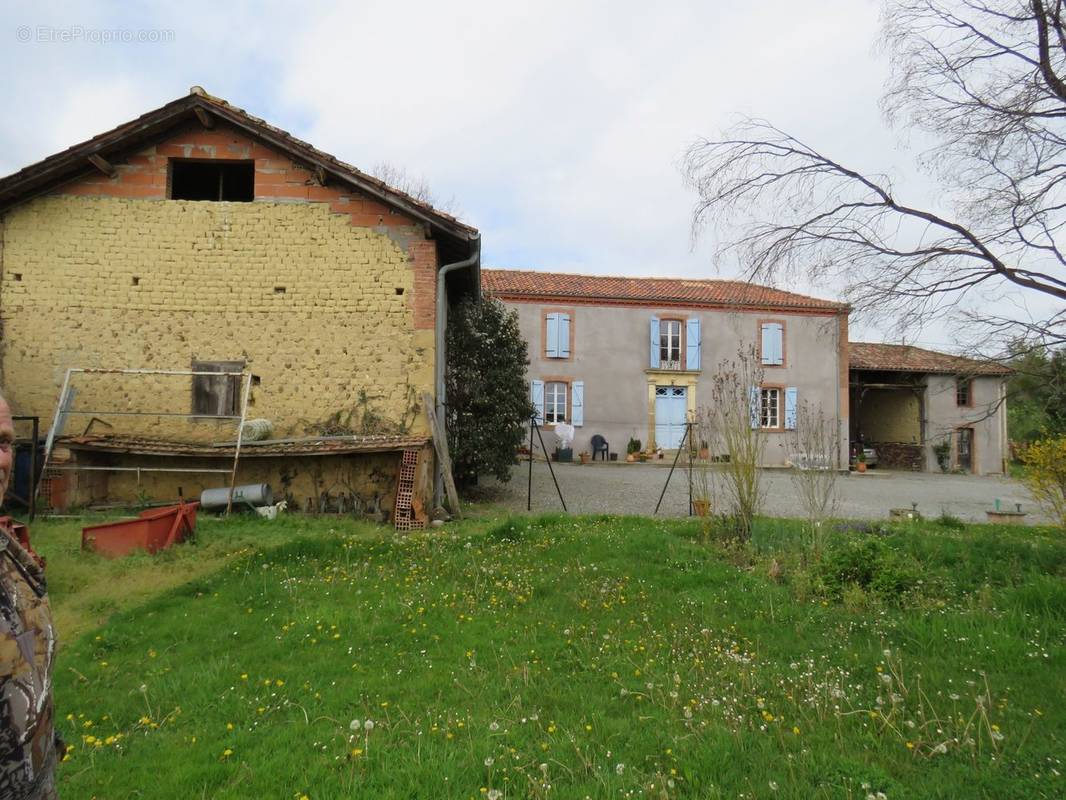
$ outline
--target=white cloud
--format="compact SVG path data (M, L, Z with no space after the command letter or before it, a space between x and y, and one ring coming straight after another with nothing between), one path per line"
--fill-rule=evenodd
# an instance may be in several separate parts
M871 0L728 2L513 2L363 2L352 3L256 4L185 3L132 13L105 5L83 7L75 20L66 5L46 2L16 9L1 30L0 67L6 76L0 99L19 113L0 117L0 172L9 172L169 101L197 84L365 169L384 160L426 178L443 199L454 195L465 219L482 230L486 264L621 274L711 276L733 268L711 263L711 242L690 251L689 214L694 197L681 184L678 162L686 146L699 135L715 136L739 114L765 117L844 162L906 180L911 154L901 151L877 111L886 67L873 50L878 32L878 4ZM172 30L173 41L158 45L15 45L16 26L42 24ZM929 187L919 179L905 186L922 195ZM832 297L827 286L813 291Z

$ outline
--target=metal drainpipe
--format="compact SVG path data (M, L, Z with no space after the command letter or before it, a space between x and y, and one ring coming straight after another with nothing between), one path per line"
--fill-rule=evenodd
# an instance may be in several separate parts
M436 346L435 351L435 397L437 418L441 428L445 428L445 409L446 401L445 378L446 353L447 299L445 278L448 274L457 270L467 268L479 263L481 246L480 234L472 240L474 248L472 255L466 259L442 266L437 273L435 329ZM434 485L434 506L441 506L441 499L443 476L443 467L438 461ZM475 287L475 291L479 292L481 287Z

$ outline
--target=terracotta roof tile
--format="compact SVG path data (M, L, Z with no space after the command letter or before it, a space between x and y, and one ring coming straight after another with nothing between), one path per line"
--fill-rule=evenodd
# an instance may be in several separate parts
M1010 375L1012 370L996 362L973 359L929 350L908 345L849 342L849 362L850 368L887 371L980 375Z
M751 308L788 308L836 312L848 311L848 304L825 300L740 281L703 279L614 277L518 270L482 269L482 288L486 293L505 299L543 299L600 301L630 304L708 306L735 306Z
M430 441L426 436L373 435L369 436L331 436L245 442L241 450L241 458L288 456L337 455L355 453L397 452L404 449L421 447ZM205 457L233 459L234 443L210 444L124 436L87 435L83 436L61 437L56 442L71 449L136 455Z

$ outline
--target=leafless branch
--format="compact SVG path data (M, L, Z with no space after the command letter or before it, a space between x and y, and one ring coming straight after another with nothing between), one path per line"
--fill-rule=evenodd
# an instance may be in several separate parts
M898 329L918 326L950 310L971 310L974 302L1011 289L1058 304L1066 300L1066 256L1058 239L1066 223L1066 30L1062 3L1037 0L892 0L885 5L883 42L895 69L882 104L890 122L931 133L939 143L921 159L943 186L944 210L921 207L898 196L887 176L870 175L839 162L765 120L747 119L716 140L699 140L689 148L682 168L686 180L699 196L693 214L693 236L713 227L722 251L737 256L750 279L773 283L800 275L838 287L859 310L876 309L880 316L895 316ZM1052 318L1034 321L1035 330L1050 331L1061 324ZM1021 322L1011 335L1037 332ZM992 328L1001 328L1002 318L987 319Z

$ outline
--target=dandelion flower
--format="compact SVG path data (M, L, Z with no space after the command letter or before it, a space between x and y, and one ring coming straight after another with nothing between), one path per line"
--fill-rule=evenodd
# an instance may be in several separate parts
M625 768L624 763L618 763L615 767L615 771L617 775L623 775Z
M364 730L368 732L372 731L376 725L372 720L368 719L364 723Z
M354 732L359 730L361 726L361 723L359 719L353 719L349 725L350 730Z

